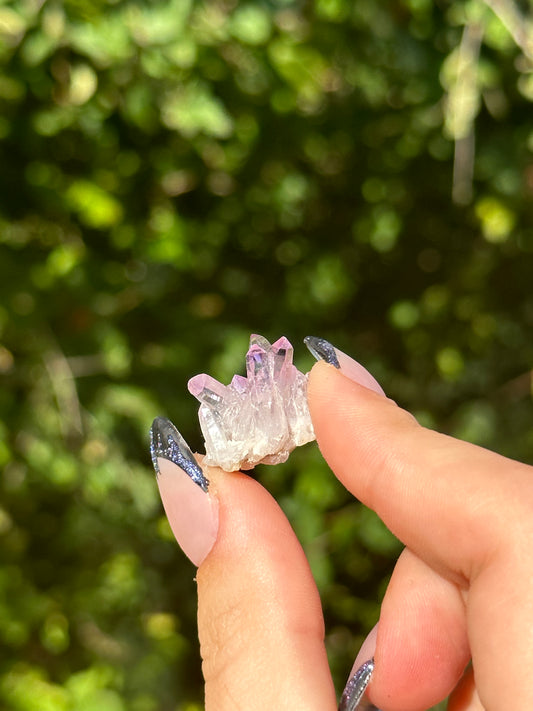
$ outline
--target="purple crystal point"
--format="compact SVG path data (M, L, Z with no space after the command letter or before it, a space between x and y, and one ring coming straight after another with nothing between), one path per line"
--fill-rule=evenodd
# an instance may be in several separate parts
M277 378L284 384L291 375L293 368L295 371L295 367L292 365L293 353L293 347L286 337L282 337L274 342L271 348L273 355L274 378Z
M257 345L261 347L263 350L267 351L271 348L271 344L266 338L258 334L251 334L249 346Z
M270 361L269 355L270 345L269 345L268 350L256 343L253 343L250 347L246 355L246 361L247 377L249 381L253 381L257 378L263 380L268 372Z
M216 407L223 402L227 395L228 388L212 377L206 374L200 374L188 380L188 386L189 392L193 395L202 403L211 407Z
M263 336L261 336L257 333L253 333L250 337L250 347L255 345L260 346L266 351L268 351L270 347L270 342Z
M288 339L282 337L271 345L267 339L257 334L252 334L246 358L247 378L236 374L228 387L223 385L210 376L204 374L193 377L189 382L189 391L201 402L199 418L206 445L206 464L217 465L228 471L253 468L259 462L273 464L285 461L294 447L315 439L307 403L307 378L292 364L293 348Z
M246 377L236 374L233 377L229 387L234 390L238 393L243 394L247 391L248 385L248 381Z
M286 337L282 336L272 344L271 348L274 353L277 353L281 351L285 352L290 353L289 358L292 363L293 352L293 348L291 343Z

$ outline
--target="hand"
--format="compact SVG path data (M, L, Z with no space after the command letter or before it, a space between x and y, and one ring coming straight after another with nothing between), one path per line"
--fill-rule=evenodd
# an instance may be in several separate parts
M460 680L471 657L476 681L469 671L450 699L450 711L533 709L533 525L533 468L420 427L413 418L391 401L350 379L359 377L353 361L344 360L340 371L321 362L314 367L309 382L309 404L320 449L336 476L358 499L375 510L394 534L407 546L397 564L384 599L376 636L366 644L365 658L375 655L375 671L368 690L369 698L384 711L422 711L448 696ZM194 497L201 494L198 505L194 504L194 527L183 513L189 499L167 460L158 460L162 465L159 483L167 514L182 546L199 566L198 572L199 630L206 687L206 711L290 711L335 711L336 701L325 652L323 621L318 594L302 549L278 505L256 481L246 475L207 468L209 494L194 484Z
M533 708L533 681L528 672L533 660L533 468L510 460L483 449L420 427L410 415L382 397L347 380L332 368L317 365L311 377L309 400L315 429L322 453L341 482L359 499L379 514L388 527L407 547L398 562L384 599L378 627L374 674L369 694L374 704L387 711L424 710L447 696L459 681L466 663L472 657L475 682L470 672L450 701L449 711L484 708L490 711Z

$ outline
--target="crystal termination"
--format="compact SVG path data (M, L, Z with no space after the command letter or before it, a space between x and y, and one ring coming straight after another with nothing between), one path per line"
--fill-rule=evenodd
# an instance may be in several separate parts
M307 377L292 364L293 348L288 339L282 337L271 345L266 338L252 334L246 358L246 377L235 375L228 387L206 374L195 375L188 383L188 389L200 402L199 419L206 446L206 464L220 467L227 471L245 470L252 469L257 463L274 464L286 461L292 449L315 439L307 401Z

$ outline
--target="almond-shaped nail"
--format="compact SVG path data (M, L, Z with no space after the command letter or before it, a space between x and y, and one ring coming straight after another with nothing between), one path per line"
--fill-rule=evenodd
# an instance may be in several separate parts
M152 424L150 445L152 460L162 501L169 523L178 543L184 552L195 565L199 566L211 550L216 540L218 529L218 505L216 500L209 492L209 482L184 439L174 425L167 418L157 417Z
M308 349L317 360L322 360L327 363L332 365L350 379L368 388L381 395L385 395L384 391L375 378L360 364L348 355L336 348L329 342L322 338L312 336L308 336L303 340Z
M374 668L374 660L370 659L361 665L350 678L343 692L339 705L339 711L353 711L356 709L365 709L369 710L376 708L368 702L364 697L365 691L371 679Z
M349 680L343 693L343 703L347 704L351 702L352 706L347 706L348 709L355 708L366 711L375 711L376 707L370 702L365 694L361 693L361 685L364 685L365 689L370 679L371 671L368 675L368 668L369 662L373 662L376 649L378 626L378 622L370 632L364 641L355 660L350 673ZM358 705L354 707L353 704L358 697ZM359 679L359 688L354 680ZM364 675L361 670L366 670Z

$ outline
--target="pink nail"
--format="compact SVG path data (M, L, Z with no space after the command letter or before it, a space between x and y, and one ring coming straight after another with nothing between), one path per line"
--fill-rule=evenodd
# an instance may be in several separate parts
M338 369L348 378L381 395L385 396L384 391L377 381L365 368L352 358L336 348L325 339L311 336L307 336L303 341L317 360L322 360Z
M209 483L185 441L170 421L164 418L156 418L151 428L151 447L152 459L157 476L157 481L162 501L169 523L178 543L184 552L195 565L199 566L211 550L216 540L218 531L218 501L208 493Z
M365 693L373 674L375 665L374 660L374 655L376 643L377 624L370 633L363 644L352 668L348 681L342 694L339 706L339 711L354 711L357 709L371 711L371 710L378 711L370 702Z
M356 361L352 358L336 348L335 349L340 371L347 377L356 382L381 395L385 396L385 392L372 374Z
M157 481L162 501L170 526L179 545L190 560L197 566L201 564L211 550L217 538L218 526L218 508L216 500L204 491L179 467L169 460L158 458L158 464L160 471Z
M353 674L365 661L374 657L376 648L377 633L379 622L372 629L364 641L357 655L352 668L351 674Z

